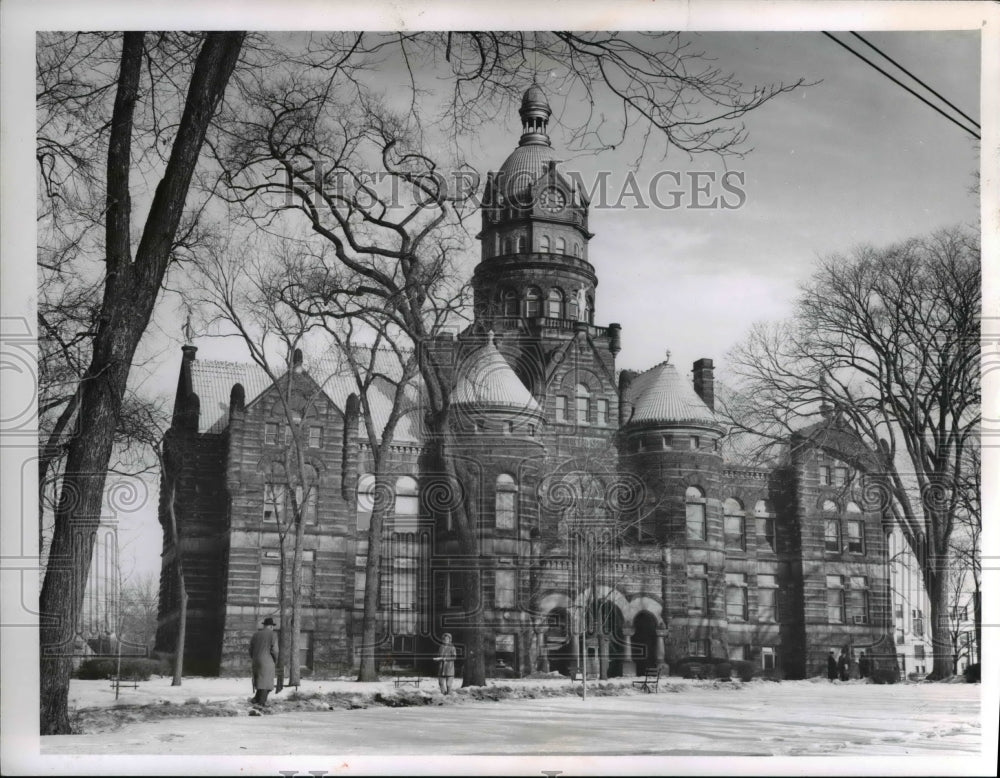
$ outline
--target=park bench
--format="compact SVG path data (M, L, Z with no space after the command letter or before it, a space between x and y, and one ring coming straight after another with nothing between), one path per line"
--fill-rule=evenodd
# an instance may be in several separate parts
M397 675L394 679L394 687L399 688L403 686L410 685L416 688L419 688L422 677Z
M644 676L636 679L632 683L633 688L637 688L647 693L651 693L658 692L658 684L660 677L660 668L650 668L645 671Z
M115 689L128 688L138 689L138 678L132 676L122 676L112 675L110 678L111 688Z

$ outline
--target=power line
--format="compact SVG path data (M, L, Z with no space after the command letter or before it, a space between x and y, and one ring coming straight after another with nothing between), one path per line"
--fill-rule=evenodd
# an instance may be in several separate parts
M860 40L913 79L922 86L967 120L979 130L982 126L943 96L888 55L858 33L852 31L851 34Z
M887 72L858 52L851 48L828 32L823 31L823 34L848 51L885 76L950 121L970 134L978 140L981 139L980 135L940 109L922 96Z

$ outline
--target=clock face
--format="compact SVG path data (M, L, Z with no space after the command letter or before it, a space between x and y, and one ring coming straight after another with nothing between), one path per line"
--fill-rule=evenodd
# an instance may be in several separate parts
M564 195L560 190L553 188L548 188L543 191L539 198L539 202L542 209L553 214L559 213L566 207L566 199Z

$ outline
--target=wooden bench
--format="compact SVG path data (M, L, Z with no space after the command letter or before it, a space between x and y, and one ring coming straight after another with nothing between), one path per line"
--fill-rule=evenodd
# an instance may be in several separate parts
M644 676L633 681L632 684L633 688L637 688L647 693L651 693L658 692L658 684L660 677L660 668L651 668L646 670Z
M410 685L416 688L419 688L422 678L418 677L396 676L394 679L394 687L399 688L403 686Z

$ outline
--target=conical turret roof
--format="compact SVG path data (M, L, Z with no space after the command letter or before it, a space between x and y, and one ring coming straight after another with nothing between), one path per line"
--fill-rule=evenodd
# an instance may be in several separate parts
M718 419L714 413L695 392L690 382L678 372L675 365L666 360L634 378L625 398L634 408L626 424L633 425L645 423L688 422L719 424Z
M459 376L453 395L453 404L458 405L485 408L508 408L531 411L541 413L538 404L507 362L494 343L494 337L491 330L486 344L471 355L461 367Z

